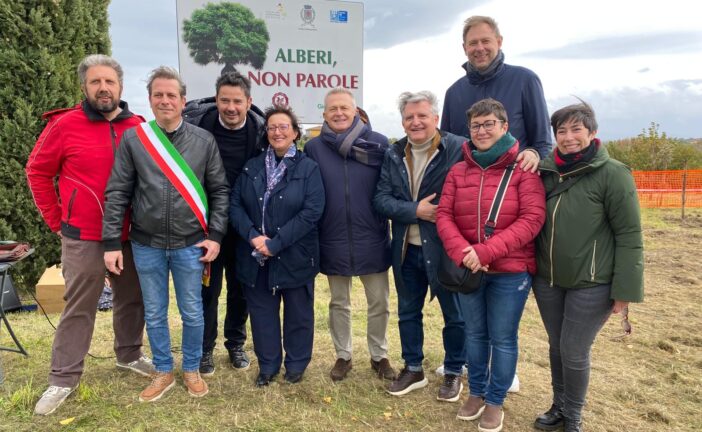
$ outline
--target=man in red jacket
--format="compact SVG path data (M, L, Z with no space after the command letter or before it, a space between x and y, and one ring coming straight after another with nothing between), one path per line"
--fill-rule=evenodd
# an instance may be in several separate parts
M123 70L115 60L105 55L95 54L84 58L77 70L85 100L74 107L47 112L42 118L49 120L29 157L26 167L27 179L37 207L49 228L61 238L62 250L62 270L65 281L65 305L53 343L49 386L35 407L35 414L46 415L53 413L77 387L83 371L84 359L89 349L94 327L97 305L105 280L102 239L103 194L111 171L115 152L124 131L145 120L141 117L130 112L126 103L120 100L123 82ZM120 276L111 275L113 287L113 323L117 366L149 377L153 372L151 360L142 354L144 311L141 292L125 232L123 236L125 256L124 270ZM58 196L53 182L58 176Z

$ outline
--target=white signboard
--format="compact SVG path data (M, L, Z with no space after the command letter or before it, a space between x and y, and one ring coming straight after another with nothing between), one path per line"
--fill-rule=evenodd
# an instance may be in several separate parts
M350 89L354 94L359 106L362 106L363 34L363 3L352 2L309 0L261 1L176 0L177 6L180 72L188 87L188 100L215 95L215 79L224 71L236 70L251 80L253 102L262 109L274 104L287 104L293 108L303 123L322 123L322 116L324 96L329 89L340 86Z

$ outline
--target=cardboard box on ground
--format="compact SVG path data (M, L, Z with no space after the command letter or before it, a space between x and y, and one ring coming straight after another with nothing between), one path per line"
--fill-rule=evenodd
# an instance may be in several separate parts
M53 266L46 269L36 286L36 296L37 300L46 313L58 313L62 312L65 306L64 294L65 288L65 283L60 266ZM41 313L41 308L37 307L37 312Z

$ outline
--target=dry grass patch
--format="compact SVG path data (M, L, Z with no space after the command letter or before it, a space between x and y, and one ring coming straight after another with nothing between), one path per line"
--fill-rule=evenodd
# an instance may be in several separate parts
M354 367L346 381L334 384L327 375L335 359L328 328L328 289L325 277L320 277L316 286L314 358L301 384L288 385L280 378L268 388L258 390L252 385L258 369L255 360L249 370L242 372L231 369L221 344L216 352L217 372L208 382L212 393L201 399L189 398L181 382L161 401L151 404L139 404L136 394L148 383L144 378L115 369L113 359L86 359L86 370L79 390L52 417L33 417L33 406L46 385L53 329L37 314L14 314L9 318L31 356L27 357L1 352L7 380L0 390L0 430L17 432L38 430L175 431L214 431L231 430L254 431L435 431L478 430L474 424L454 420L458 404L440 403L435 399L440 380L432 371L442 363L441 318L436 300L425 307L425 369L430 382L428 387L398 399L384 393L384 383L375 378L370 368L365 336L365 301L361 284L354 285ZM702 212L695 211L681 224L678 211L644 211L646 257L646 303L631 306L630 318L635 332L623 340L618 318L608 322L594 345L590 390L584 415L586 431L702 431L702 251ZM519 374L522 392L509 396L505 405L507 431L532 431L532 419L551 404L546 336L534 300L530 298L521 324ZM111 313L99 313L91 353L104 358L112 355ZM399 368L401 360L396 311L396 294L391 288L390 353L392 364ZM171 324L174 349L180 345L180 324L173 304ZM5 330L0 333L0 345L12 344ZM62 426L59 421L72 418L70 423ZM249 340L247 350L254 357Z

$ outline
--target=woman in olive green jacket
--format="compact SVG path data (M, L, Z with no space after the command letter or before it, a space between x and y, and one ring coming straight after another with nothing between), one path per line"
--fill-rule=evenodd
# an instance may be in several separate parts
M632 175L625 165L609 157L607 150L596 137L597 123L592 109L586 102L561 108L552 115L551 122L558 146L540 167L547 196L547 220L536 242L538 273L533 282L534 293L549 339L553 397L553 406L535 420L534 427L543 430L555 430L563 425L566 432L581 432L581 415L589 380L591 345L610 313L625 313L629 302L640 302L643 298L643 246L638 198Z

